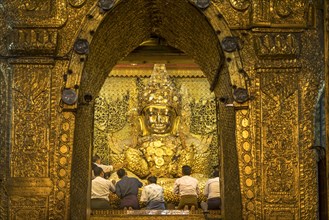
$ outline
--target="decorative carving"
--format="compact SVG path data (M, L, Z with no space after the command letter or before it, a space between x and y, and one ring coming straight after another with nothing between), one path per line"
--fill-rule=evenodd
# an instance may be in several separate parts
M296 169L292 163L292 161L288 161L288 160L282 157L277 157L269 162L269 164L265 172L266 174L266 190L269 194L276 195L287 195L292 194L290 193L294 191L295 181L296 178L295 173L296 175L295 169Z
M280 205L281 206L274 206L276 207L270 206L266 206L263 211L264 211L264 218L267 219L300 219L298 215L298 210L292 206L289 207Z
M274 8L276 12L280 17L284 18L290 16L292 12L291 5L293 1L297 1L295 0L275 0L274 3Z
M9 35L9 39L8 50L12 53L24 54L28 55L35 54L55 54L57 46L57 39L58 35L57 30L53 29L13 29Z
M194 0L197 7L199 7L201 9L207 9L205 8L209 7L211 0Z
M82 55L83 54L88 54L89 50L89 42L85 39L77 39L74 44L74 51L77 53Z
M252 219L255 215L256 207L255 200L255 196L257 188L255 187L258 185L253 183L257 181L255 175L256 168L254 162L258 160L255 156L256 149L253 145L252 135L251 130L251 115L250 110L243 109L236 112L236 118L237 132L238 130L237 137L237 144L238 148L239 162L239 170L242 175L240 180L241 184L241 191L245 192L245 196L242 199L243 209L246 210L244 213L245 218L249 217Z
M11 197L10 198L10 212L13 220L14 219L47 219L47 197L27 197L17 196L13 196Z
M247 101L249 98L248 92L247 89L241 88L236 88L235 90L234 88L233 96L235 101L239 103L243 103Z
M233 8L240 11L244 11L248 9L250 5L250 0L231 0L229 1Z
M215 100L210 100L202 99L200 100L194 100L190 102L191 113L190 126L190 131L195 134L201 135L205 135L213 132L217 129L216 120L216 105Z
M114 6L115 0L99 0L99 6L102 10L106 11L109 10Z
M298 87L297 80L297 73L291 72L293 73L287 74L280 72L274 72L276 70L272 70L273 72L270 72L264 73L261 82L261 89L262 91L273 99L286 99L290 96L296 91ZM291 70L294 71L294 69Z
M54 171L51 175L54 185L53 193L49 197L50 209L49 215L49 219L66 219L68 214L68 200L70 192L69 188L71 175L71 162L73 141L74 123L75 118L74 113L70 112L63 112L57 122L59 125L55 124L60 128L59 135L53 138L59 138L58 145L54 145L55 151L56 163L52 165L54 166Z
M11 168L13 177L47 177L48 173L49 145L48 134L49 136L49 125L48 127L50 102L49 101L50 77L49 66L27 65L19 65L15 66L15 73L13 79L13 110L13 135L14 139L12 147L11 158Z
M267 203L294 205L298 201L297 196L299 194L298 179L298 138L298 117L297 86L291 83L294 81L292 81L283 78L275 80L272 82L266 81L266 76L270 73L264 73L263 75L262 83L273 84L273 86L268 86L266 92L270 96L262 96L262 127L263 147L262 154L263 158L264 186L264 198ZM276 87L281 87L282 89L279 93ZM286 83L282 85L283 81L289 81L290 84ZM265 90L261 84L262 91ZM282 92L286 90L290 92ZM286 73L286 76L291 74Z
M236 37L226 37L222 40L221 44L224 51L229 52L233 52L239 49L240 48L239 43L239 39Z
M291 33L272 33L270 34L266 34L261 36L255 37L255 49L258 57L262 59L273 59L284 58L286 59L297 58L300 53L300 39L299 35Z
M64 24L67 18L66 9L66 0L45 0L41 1L37 0L26 0L22 1L10 1L5 3L4 5L8 12L9 19L13 27L50 27L55 28L53 27L58 27Z
M26 1L22 1L18 8L23 11L35 11L39 12L46 11L50 11L52 2L51 1L47 1L29 0L24 0Z
M9 75L7 71L7 65L0 64L0 125L1 129L0 130L0 159L1 157L0 164L0 168L1 166L0 173L0 219L8 219L8 195L5 183L9 174L9 165L8 161L9 151L9 146L8 142L9 134L8 136L10 126L9 119L8 109L9 101L8 96L10 91L9 90Z
M253 21L254 25L270 25L272 24L278 27L285 27L289 26L294 25L294 27L301 27L314 26L314 4L311 0L307 2L303 0L271 0L267 1L259 0L253 0Z
M85 4L86 0L69 0L69 4L73 7L81 7Z
M129 104L129 93L127 90L127 94L123 96L123 98L119 100L119 99L115 101L111 101L107 103L105 98L104 97L100 97L95 100L97 100L95 104L95 122L99 130L105 130L109 132L116 132L123 128L125 125L127 121L127 115Z

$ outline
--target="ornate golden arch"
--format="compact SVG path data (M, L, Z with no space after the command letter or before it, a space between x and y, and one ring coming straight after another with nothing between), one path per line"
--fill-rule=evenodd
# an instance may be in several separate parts
M213 91L218 98L225 97L233 98L233 92L237 89L247 92L247 85L238 50L238 40L233 37L223 17L212 3L205 9L198 8L193 1L189 2L181 0L155 1L151 3L147 1L131 1L117 1L107 12L101 9L96 4L87 15L81 27L74 46L75 50L70 60L65 88L74 89L78 94L78 104L71 106L64 105L64 109L76 109L76 118L72 162L70 209L72 219L85 219L88 215L89 199L90 168L93 119L93 108L89 99L96 97L110 71L115 65L117 61L128 54L154 33L166 39L168 44L181 50L193 58L207 77ZM220 129L219 135L223 137L222 142L228 141L222 150L223 154L222 163L226 163L223 167L224 187L223 197L230 196L230 202L224 203L224 209L228 216L241 220L241 190L228 190L233 188L240 189L238 163L235 138L235 113L233 108L228 109L219 104L221 115L220 120L225 120L221 126L226 129ZM181 18L179 14L182 10L185 17ZM185 22L176 21L183 18ZM166 3L166 7L160 6Z

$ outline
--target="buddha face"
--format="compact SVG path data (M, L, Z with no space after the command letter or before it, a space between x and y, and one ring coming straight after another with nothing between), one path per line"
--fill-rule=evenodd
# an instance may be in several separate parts
M171 133L176 119L177 115L175 111L172 107L166 106L147 106L143 111L143 115L145 127L148 132L152 134L164 134Z

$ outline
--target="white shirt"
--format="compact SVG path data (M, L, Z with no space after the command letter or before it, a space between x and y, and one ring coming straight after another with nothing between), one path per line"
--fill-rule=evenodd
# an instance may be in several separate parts
M190 176L186 175L182 177L177 179L176 180L174 184L174 188L173 192L176 194L179 194L180 196L187 195L194 195L198 196L199 193L198 180Z
M146 185L143 190L141 196L140 201L145 202L155 201L159 201L164 202L164 194L163 196L164 191L162 187L161 186L154 183L151 184L147 185Z
M96 178L92 180L91 199L99 198L108 200L109 202L109 198L110 190L115 193L115 187L111 181L103 178L104 177L98 176Z
M108 165L93 163L104 170L102 171L105 173L113 171L113 166L112 165Z
M220 186L219 177L215 177L215 178L208 179L205 185L204 191L204 195L207 196L208 199L212 198L216 198L220 197Z

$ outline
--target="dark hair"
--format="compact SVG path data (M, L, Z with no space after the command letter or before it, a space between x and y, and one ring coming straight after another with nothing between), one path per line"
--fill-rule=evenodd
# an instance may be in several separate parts
M126 175L126 171L122 168L118 170L117 169L117 174L120 179L124 176Z
M215 177L219 177L219 171L217 170L216 169L213 173L214 178Z
M187 165L184 165L182 168L182 173L185 175L190 175L191 173L191 167Z
M96 155L94 155L92 159L93 164L94 163L98 160L101 159L100 156Z
M96 166L96 168L95 166L93 170L94 172L95 177L96 176L100 176L100 175L103 171L104 170L100 167Z
M156 183L157 181L157 177L153 176L151 176L146 179L151 183Z

